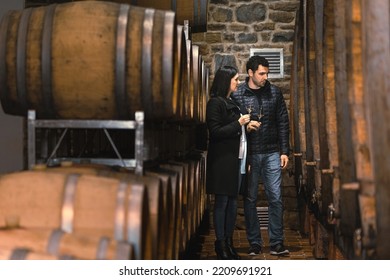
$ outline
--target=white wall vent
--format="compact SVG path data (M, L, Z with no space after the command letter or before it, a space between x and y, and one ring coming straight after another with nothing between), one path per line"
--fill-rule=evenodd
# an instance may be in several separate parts
M250 51L250 56L257 55L263 56L264 57L268 60L270 65L269 70L269 78L283 78L284 76L284 67L283 52L283 48L251 48Z

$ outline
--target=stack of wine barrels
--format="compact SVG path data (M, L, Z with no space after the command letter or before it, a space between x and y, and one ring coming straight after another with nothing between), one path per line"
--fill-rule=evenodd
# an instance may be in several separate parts
M188 243L200 224L205 208L205 183L204 179L205 155L200 153L185 160L173 160L145 169L144 175L138 175L126 169L113 168L105 165L63 162L61 166L53 167L38 164L33 170L10 173L0 177L0 198L2 202L0 206L0 248L15 251L23 248L35 253L46 254L58 258L93 259L180 259L185 252Z
M131 5L125 1L75 1L8 12L0 21L0 98L4 113L26 117L28 110L34 110L38 119L76 120L132 120L136 111L145 112L145 150L149 148L158 152L139 175L132 170L100 164L65 162L58 166L36 165L33 169L1 175L0 183L0 257L7 259L182 259L190 240L197 230L206 208L205 189L205 151L195 148L192 138L199 124L204 123L208 89L208 71L197 46L192 44L190 26L181 21L173 10ZM89 151L103 152L94 132L73 130L66 141L71 147L56 152L72 153L79 148L90 144ZM40 141L50 144L56 135L50 138L52 130L42 130ZM188 22L194 23L198 18L194 15ZM204 8L204 0L198 4Z
M345 259L388 259L390 255L389 246L386 240L390 222L390 192L387 186L390 182L388 153L390 146L388 139L389 124L388 119L390 50L389 1L329 1L317 0L315 1L302 1L297 14L292 68L291 99L292 139L293 144L295 176L299 194L302 231L311 235L316 258L325 258L336 259L341 253Z

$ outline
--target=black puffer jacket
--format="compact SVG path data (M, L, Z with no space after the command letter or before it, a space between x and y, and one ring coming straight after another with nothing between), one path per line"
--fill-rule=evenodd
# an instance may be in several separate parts
M263 154L275 152L280 152L280 154L289 155L289 122L287 108L282 93L279 88L267 81L264 87L259 90L257 94L250 89L247 83L249 78L247 78L246 82L239 85L237 91L233 93L231 97L240 105L241 112L244 114L248 112L247 108L251 106L254 112L258 112L260 107L262 107L264 115L261 120L261 125L259 130L248 133L248 138L249 142L248 149L249 154Z

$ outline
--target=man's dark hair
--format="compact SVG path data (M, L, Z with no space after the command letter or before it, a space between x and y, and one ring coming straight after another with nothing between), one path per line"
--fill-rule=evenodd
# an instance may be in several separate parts
M226 97L230 88L231 80L238 72L236 68L231 66L222 66L216 71L214 79L212 85L210 89L210 95L213 97L221 96L222 97Z
M247 60L246 68L247 74L250 68L254 73L258 68L260 64L261 65L264 67L265 67L269 68L269 64L268 60L264 57L256 55L251 57L250 57L248 61Z

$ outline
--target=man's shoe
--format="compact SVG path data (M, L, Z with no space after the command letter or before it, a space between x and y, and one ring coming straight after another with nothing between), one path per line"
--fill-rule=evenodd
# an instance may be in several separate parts
M285 255L289 254L289 250L286 249L283 244L276 244L278 245L271 246L270 250L270 254L273 255Z
M262 249L260 245L256 244L252 244L249 249L248 254L253 256L254 255L259 255L262 251Z

